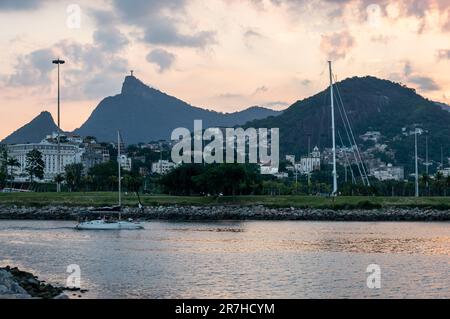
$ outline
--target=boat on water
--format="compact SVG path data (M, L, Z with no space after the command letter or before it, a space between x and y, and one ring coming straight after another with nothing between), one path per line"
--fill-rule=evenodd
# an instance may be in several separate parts
M104 207L93 210L95 211L88 212L88 216L110 213L118 213L118 217L117 220L113 219L108 219L104 216L100 218L93 220L86 220L78 223L75 227L75 229L80 230L134 230L145 229L141 224L130 219L126 220L122 220L121 215L121 174L121 164L119 159L121 155L120 136L120 132L118 132L118 187L119 205L112 207Z
M116 221L111 221L104 219L100 219L98 220L94 220L82 222L78 224L75 228L79 230L132 230L145 229L140 223L131 221L124 221L120 220Z

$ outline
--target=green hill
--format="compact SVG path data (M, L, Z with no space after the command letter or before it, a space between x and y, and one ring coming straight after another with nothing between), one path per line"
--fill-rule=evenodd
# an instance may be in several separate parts
M369 76L349 78L336 84L341 96L349 119L355 133L355 137L362 150L374 146L364 142L358 136L368 131L379 131L383 136L381 143L386 144L394 154L393 164L404 165L407 173L411 172L413 164L414 148L414 136L405 136L402 132L402 128L407 128L407 132L416 125L429 132L429 155L432 160L440 162L442 145L445 157L450 147L450 113L444 110L437 104L417 94L415 90L390 81ZM280 127L280 148L281 154L305 155L307 152L309 134L312 146L317 145L321 148L331 146L331 117L329 87L313 96L295 103L279 116L254 121L247 123L247 127ZM346 136L340 114L336 108L336 126L342 137ZM425 139L423 135L419 138L419 156L425 158ZM344 143L349 145L345 137ZM336 100L340 99L336 93Z

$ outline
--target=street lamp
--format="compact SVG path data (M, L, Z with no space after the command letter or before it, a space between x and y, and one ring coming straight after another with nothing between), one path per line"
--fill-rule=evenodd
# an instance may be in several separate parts
M57 109L58 107L57 114L57 124L58 128L57 137L57 145L58 143L57 152L57 192L61 192L61 186L59 177L61 168L61 164L60 143L60 65L64 64L66 62L65 61L58 58L58 59L52 61L53 64L57 64L58 72L58 84Z

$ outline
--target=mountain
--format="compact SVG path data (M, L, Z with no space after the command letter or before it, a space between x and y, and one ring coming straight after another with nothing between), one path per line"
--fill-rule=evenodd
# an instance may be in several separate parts
M438 102L434 102L444 110L448 112L450 112L450 105L449 105L442 103Z
M383 136L382 143L387 145L394 155L392 162L407 167L407 172L413 164L414 146L414 136L403 134L402 127L408 131L415 125L429 131L429 149L430 159L440 162L441 146L446 150L450 150L450 113L441 109L439 105L417 94L415 90L390 81L368 76L349 78L336 84L341 96L350 122L354 131L357 142L364 150L373 147L373 143L365 143L359 136L368 131L380 131ZM309 135L312 146L317 145L322 148L331 146L331 116L329 87L323 91L315 95L295 103L278 116L250 122L245 125L251 127L280 128L280 150L282 154L306 155ZM349 146L338 107L336 109L337 145L341 145L339 133L342 137L345 144ZM425 158L425 137L419 137L419 156Z
M39 142L48 135L49 135L53 132L57 131L57 126L54 121L51 114L45 110L27 124L23 126L5 138L1 143L8 144L35 143Z
M116 131L120 129L126 144L132 144L161 139L170 139L171 131L178 127L185 127L192 130L195 119L203 119L203 127L232 126L244 124L249 120L260 119L281 113L260 107L253 107L240 112L226 114L207 110L190 105L183 101L146 85L133 76L126 76L120 94L103 99L85 123L78 129L74 133L84 136L96 136L99 141L114 141L116 137Z
M280 115L283 111L276 111L266 108L258 106L254 106L238 112L231 113L227 113L223 114L223 122L222 126L228 126L232 127L232 126L240 124L244 124L249 121L263 119L268 117ZM223 113L218 113L221 114Z

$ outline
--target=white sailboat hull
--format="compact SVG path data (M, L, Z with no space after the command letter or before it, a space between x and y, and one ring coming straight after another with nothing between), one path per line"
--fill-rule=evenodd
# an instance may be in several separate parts
M79 223L76 227L76 229L81 230L134 230L145 229L142 225L138 223L126 221L122 221L108 222L104 220L96 220L92 221L88 221Z

